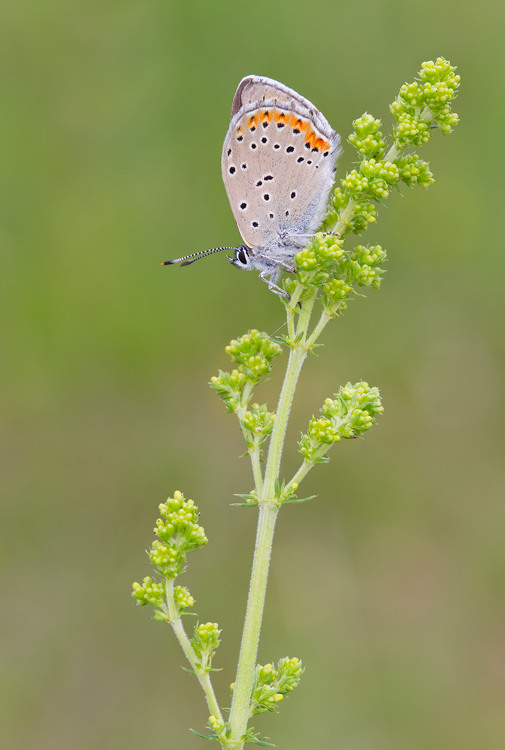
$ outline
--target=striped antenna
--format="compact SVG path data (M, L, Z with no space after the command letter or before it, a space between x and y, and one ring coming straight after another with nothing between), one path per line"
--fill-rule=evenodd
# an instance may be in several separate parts
M225 250L236 250L236 247L231 247L223 246L202 251L187 255L176 259L163 262L161 265L170 265L180 263L181 266L186 266L191 264L198 260L207 256L211 254Z

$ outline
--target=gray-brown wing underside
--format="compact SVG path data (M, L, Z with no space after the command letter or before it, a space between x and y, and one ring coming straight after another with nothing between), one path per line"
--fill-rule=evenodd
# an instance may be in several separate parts
M280 245L299 246L306 244L307 237L317 229L323 219L334 178L335 164L339 151L339 139L326 120L310 102L281 84L266 78L248 77L239 84L233 105L233 115L223 148L222 163L223 179L238 228L243 239L250 247L267 250Z

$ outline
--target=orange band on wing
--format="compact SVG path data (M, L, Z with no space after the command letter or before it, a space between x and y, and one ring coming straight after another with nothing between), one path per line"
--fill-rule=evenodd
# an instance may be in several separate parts
M323 138L318 137L314 130L308 129L305 135L305 142L309 144L311 148L318 151L330 149L330 144L326 142Z
M311 126L309 122L288 111L273 110L261 110L247 118L246 127L253 130L260 124L274 122L278 124L289 125L293 130L305 134L305 143L309 144L310 148L317 151L330 150L330 144L323 138L319 137ZM237 131L237 135L243 135L243 128L241 125Z
M247 122L247 127L251 129L252 128L257 126L258 122L258 113L256 113L256 114L250 117L249 118Z
M292 128L297 130L301 132L305 131L308 128L309 124L308 122L303 120L299 118L294 115L291 116L290 124Z
M313 147L313 142L316 137L315 133L312 129L308 128L305 134L305 142L309 144L312 149Z
M283 112L275 111L274 114L274 118L275 122L280 123L286 124L289 122L290 118L290 114L287 112Z

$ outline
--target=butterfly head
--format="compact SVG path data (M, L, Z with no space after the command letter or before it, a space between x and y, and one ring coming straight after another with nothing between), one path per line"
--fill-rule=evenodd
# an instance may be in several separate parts
M239 245L235 250L234 256L227 256L231 263L233 265L241 269L248 270L251 268L251 262L250 249L245 245Z

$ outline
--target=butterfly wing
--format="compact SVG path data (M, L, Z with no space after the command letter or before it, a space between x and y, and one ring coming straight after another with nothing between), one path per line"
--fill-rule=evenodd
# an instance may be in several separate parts
M248 76L239 83L233 102L231 123L223 145L222 164L223 179L234 217L243 240L250 247L267 252L284 245L287 253L292 255L320 225L326 210L329 193L333 184L340 139L323 116L311 102L282 84L264 77Z

